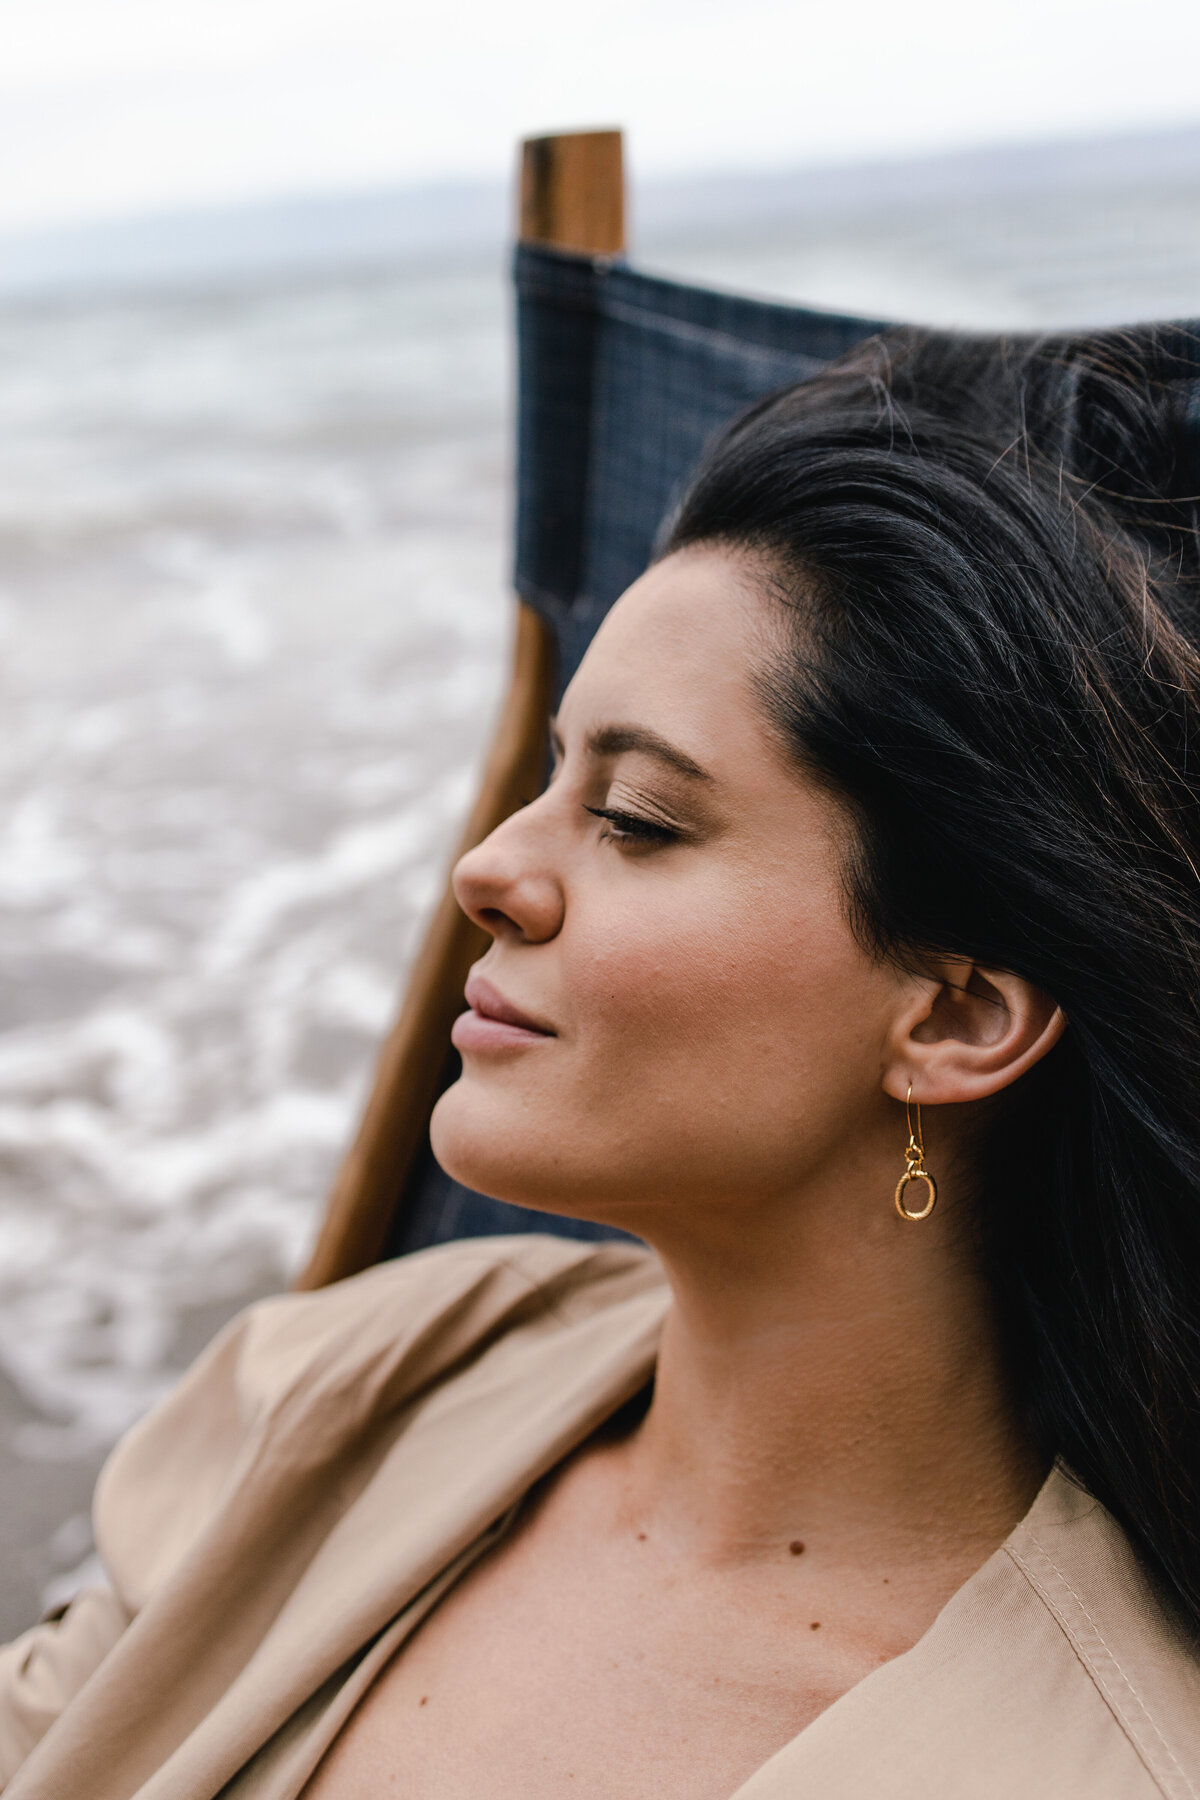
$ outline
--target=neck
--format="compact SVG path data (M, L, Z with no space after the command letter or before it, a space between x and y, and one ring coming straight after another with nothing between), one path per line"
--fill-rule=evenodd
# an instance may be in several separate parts
M653 1405L628 1449L629 1503L693 1549L718 1561L777 1556L782 1542L818 1539L855 1562L879 1549L919 1561L957 1556L978 1567L1025 1512L1047 1470L1022 1429L1005 1375L992 1305L956 1207L945 1203L934 1218L909 1226L888 1210L886 1182L859 1208L842 1188L829 1203L775 1208L772 1217L706 1232L690 1220L685 1240L657 1244L676 1297L662 1341Z

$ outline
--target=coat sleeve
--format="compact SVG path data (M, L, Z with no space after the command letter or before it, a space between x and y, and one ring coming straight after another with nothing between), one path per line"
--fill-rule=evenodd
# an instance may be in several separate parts
M0 1789L7 1785L13 1774L115 1644L131 1618L110 1588L92 1586L80 1592L68 1606L0 1650Z
M251 1308L222 1331L172 1393L122 1439L102 1473L93 1510L97 1545L104 1571L104 1584L85 1588L45 1620L0 1650L0 1792L5 1790L19 1768L100 1667L145 1602L207 1519L243 1443L246 1425L228 1388L228 1370L237 1364L264 1308ZM176 1432L193 1456L172 1457ZM152 1455L140 1459L137 1447L149 1438Z
M269 1411L277 1389L287 1390L322 1339L323 1315L338 1309L324 1296L284 1296L249 1308L220 1332L173 1391L121 1440L101 1474L93 1506L95 1533L106 1584L86 1587L65 1606L0 1650L0 1792L91 1678L151 1595L161 1586L213 1514L262 1412Z
M0 1650L0 1792L91 1678L155 1589L162 1584L214 1511L242 1451L255 1416L270 1404L272 1383L286 1387L306 1349L320 1340L321 1296L287 1296L249 1308L222 1331L165 1399L120 1441L101 1475L92 1511L105 1584L85 1588L65 1606Z
M222 1379L255 1328L254 1307L227 1326L168 1397L122 1439L102 1473L92 1511L105 1584L85 1588L45 1620L0 1650L0 1792L91 1678L196 1531L202 1528L245 1434ZM195 1462L172 1460L172 1422L181 1415ZM147 1462L138 1459L137 1446L149 1436L154 1452ZM122 1477L131 1460L134 1465L127 1480Z

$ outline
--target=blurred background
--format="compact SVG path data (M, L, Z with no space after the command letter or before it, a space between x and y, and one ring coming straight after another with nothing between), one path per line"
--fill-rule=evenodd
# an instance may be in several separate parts
M807 0L575 0L463 0L434 12L402 0L0 0L0 688L0 1637L20 1630L89 1571L88 1491L105 1450L242 1303L285 1285L302 1259L465 808L506 672L509 340L505 277L514 142L531 132L607 124L628 130L634 260L651 270L880 317L1014 330L1200 313L1200 10L1169 0L819 6Z

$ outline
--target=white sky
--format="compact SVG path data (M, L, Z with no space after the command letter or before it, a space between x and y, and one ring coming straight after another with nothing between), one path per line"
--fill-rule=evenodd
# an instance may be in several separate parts
M516 137L537 130L619 122L628 129L635 174L854 159L970 144L1200 122L1200 5L1191 0L651 0L251 0L0 0L0 229L194 203L507 170Z

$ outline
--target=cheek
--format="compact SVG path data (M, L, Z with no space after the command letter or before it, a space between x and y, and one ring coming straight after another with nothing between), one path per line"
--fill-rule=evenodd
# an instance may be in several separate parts
M578 1022L576 1070L583 1087L577 1104L589 1111L604 1107L626 1119L706 1141L726 1113L735 1113L739 1141L750 1127L764 1140L784 1132L806 1107L829 1108L842 1088L849 1102L878 1080L879 1047L886 1004L886 977L858 946L843 917L839 896L821 884L800 893L776 880L689 895L687 902L630 907L582 932L565 976Z

